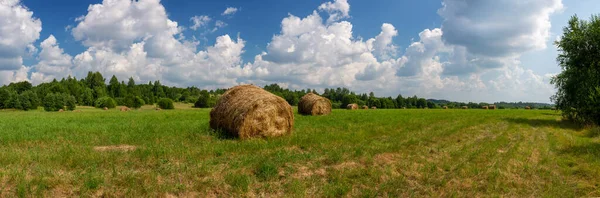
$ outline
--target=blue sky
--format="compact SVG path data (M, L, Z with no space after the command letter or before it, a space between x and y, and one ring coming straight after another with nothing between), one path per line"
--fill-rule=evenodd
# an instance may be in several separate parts
M434 0L412 1L383 0L379 1L354 0L308 1L286 0L249 1L239 0L211 1L157 0L56 0L52 1L32 0L0 0L0 23L4 28L0 35L0 64L0 85L20 80L28 80L35 84L70 75L80 78L89 70L101 71L105 76L115 75L120 78L132 76L139 82L158 80L168 85L219 88L248 83L261 85L275 83L294 89L314 88L321 90L327 87L347 87L356 92L374 91L379 96L414 95L430 98L441 98L460 101L523 101L548 102L554 90L548 79L560 71L555 61L557 52L552 42L557 39L570 16L577 14L584 18L598 12L596 0L533 0L525 2L518 0L488 1ZM194 24L193 17L206 19L205 24ZM236 12L224 13L227 8Z

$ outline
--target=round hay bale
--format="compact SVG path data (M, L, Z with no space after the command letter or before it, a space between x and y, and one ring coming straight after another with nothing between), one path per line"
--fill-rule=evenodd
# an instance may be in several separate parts
M59 109L58 112L64 112L64 110L63 109Z
M106 107L104 107L103 110L108 110L108 108Z
M160 108L156 108L155 110L159 111L163 109Z
M378 109L376 108L378 107L375 106L371 107L371 109Z
M527 110L531 110L531 107L527 106L524 108Z
M329 99L319 96L313 93L309 93L307 94L301 98L298 104L298 110L300 114L307 115L327 115L331 113L331 103Z
M122 107L121 106L120 111L125 112L130 110L130 108L126 107Z
M366 105L364 105L363 104L362 109L368 109L370 108Z
M460 108L464 109L468 109L470 107L466 106L463 106Z
M348 104L346 108L346 109L351 110L357 110L358 109L358 105L354 103L355 104Z
M448 109L448 106L443 106L443 109Z
M489 109L492 110L493 110L497 109L496 105L489 105Z
M481 106L483 107L481 108L486 110L490 108L487 106Z
M224 93L210 113L210 127L215 130L221 129L231 135L244 139L255 137L276 137L291 134L294 122L293 112L291 106L282 98L253 85L242 85L233 87Z

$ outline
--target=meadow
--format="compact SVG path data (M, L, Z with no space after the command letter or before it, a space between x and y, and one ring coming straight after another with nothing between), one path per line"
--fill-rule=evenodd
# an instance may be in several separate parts
M268 139L238 140L211 130L208 125L210 109L194 109L179 103L176 110L155 111L151 106L128 112L79 107L80 112L0 111L0 197L56 197L73 196L96 197L220 197L224 196L329 197L420 197L425 196L446 197L457 196L466 197L497 196L520 197L600 197L600 131L593 128L583 128L562 120L558 112L547 110L460 110L456 109L400 110L334 110L330 116L304 116L296 114L293 136Z

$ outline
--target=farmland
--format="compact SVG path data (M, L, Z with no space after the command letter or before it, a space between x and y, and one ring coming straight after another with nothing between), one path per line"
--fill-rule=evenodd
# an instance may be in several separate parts
M443 110L439 109L415 110L334 110L330 116L303 116L296 114L293 135L281 138L240 140L209 130L209 109L193 109L183 104L176 104L176 110L155 111L151 105L129 112L78 107L83 112L0 111L0 197L33 196L61 197L66 196L181 196L185 197L244 196L328 197L351 196L373 197L378 196L458 196L563 197L600 196L600 132L596 129L582 128L562 120L558 112L547 110Z

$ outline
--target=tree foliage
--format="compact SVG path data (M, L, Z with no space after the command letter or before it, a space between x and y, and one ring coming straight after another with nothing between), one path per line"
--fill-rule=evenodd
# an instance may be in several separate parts
M581 20L577 16L573 16L566 27L564 27L562 38L554 44L559 48L559 54L557 59L563 71L556 76L550 81L557 87L557 93L551 98L556 104L557 108L562 111L563 116L579 123L590 124L600 124L600 16L592 16L589 21Z
M97 99L95 103L95 107L98 108L115 108L117 105L116 101L112 98L108 97L104 97Z
M158 106L162 109L174 109L174 105L172 100L168 98L161 98L157 103Z

